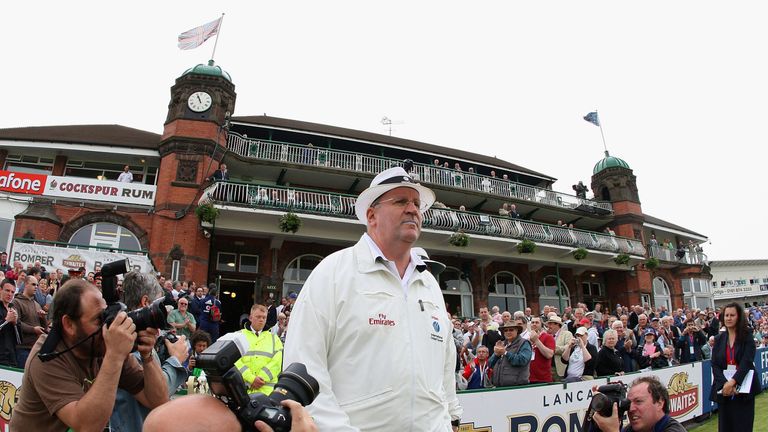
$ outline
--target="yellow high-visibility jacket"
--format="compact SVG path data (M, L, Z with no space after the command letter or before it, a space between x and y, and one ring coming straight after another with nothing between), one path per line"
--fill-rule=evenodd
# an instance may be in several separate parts
M247 338L249 345L248 352L234 363L242 375L245 382L248 387L248 393L262 392L267 395L271 394L277 381L277 378L282 369L282 365L283 345L279 338L268 330L263 330L258 336L252 331L248 329L239 330ZM249 387L257 376L262 378L266 383L256 390Z

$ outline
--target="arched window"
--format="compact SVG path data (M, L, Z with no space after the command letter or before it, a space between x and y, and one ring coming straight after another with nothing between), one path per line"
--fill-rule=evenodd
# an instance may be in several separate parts
M439 274L438 279L444 298L447 307L450 313L460 316L473 316L474 313L471 284L467 277L459 270L453 267L449 267Z
M291 292L298 294L312 271L320 262L324 258L318 255L303 255L294 259L286 268L283 275L283 296L287 296Z
M490 281L488 303L489 309L495 306L499 306L500 312L507 311L513 313L516 311L524 311L526 306L526 301L524 288L522 283L517 276L509 272L499 272L494 275Z
M77 230L69 240L69 243L76 245L84 245L123 249L136 251L141 250L141 245L136 235L126 228L112 223L104 222L98 222L83 227Z
M671 310L671 297L669 287L667 283L664 279L660 277L656 277L653 281L654 299L654 306L657 307L665 306L668 312Z
M570 305L570 297L569 290L564 281L560 280L560 289L558 290L557 276L553 275L550 275L543 278L542 283L539 287L539 308L542 309L544 305L555 306L562 314L564 307Z

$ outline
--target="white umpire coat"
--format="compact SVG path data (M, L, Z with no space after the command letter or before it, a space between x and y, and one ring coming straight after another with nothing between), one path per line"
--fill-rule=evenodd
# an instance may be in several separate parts
M305 364L309 373L319 381L320 393L308 409L321 431L401 431L438 432L451 431L450 420L460 418L462 411L455 393L455 372L456 350L452 335L452 328L438 283L429 272L416 270L410 279L406 296L399 280L382 262L375 260L364 237L354 246L337 252L324 259L313 271L304 285L291 314L284 352L284 366L298 361Z

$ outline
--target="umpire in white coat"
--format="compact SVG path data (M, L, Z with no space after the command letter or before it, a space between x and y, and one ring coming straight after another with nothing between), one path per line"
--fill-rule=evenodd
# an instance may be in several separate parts
M292 312L284 353L284 365L301 361L320 384L320 394L308 408L320 431L394 431L443 432L457 430L462 411L455 393L455 347L452 336L452 328L438 283L419 256L411 250L420 235L423 214L436 200L431 190L415 182L402 167L386 169L374 178L370 187L361 193L355 204L356 216L368 228L356 245L329 255L315 268L302 288Z

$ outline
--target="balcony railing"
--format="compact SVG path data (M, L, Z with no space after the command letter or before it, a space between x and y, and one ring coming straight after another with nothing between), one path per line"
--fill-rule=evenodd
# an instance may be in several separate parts
M497 216L432 207L424 214L423 227L440 230L453 231L461 230L467 233L515 239L528 239L538 242L641 256L645 256L646 250L640 241L598 233ZM355 218L354 205L356 196L298 189L231 182L218 182L206 189L200 201L255 208L272 208L303 213L313 213L351 219Z
M569 209L576 209L590 213L603 214L613 213L611 203L593 201L562 193L509 181L499 178L430 165L415 163L411 174L420 182L454 188L478 191L506 198L531 201ZM386 169L401 165L402 161L394 159L373 156L350 152L263 140L250 139L231 132L228 137L228 150L244 157L303 165L321 166L358 173L363 172L375 175Z
M708 259L706 254L686 248L682 249L671 249L667 247L651 244L648 249L651 257L654 257L662 261L685 264L698 265L708 265Z

